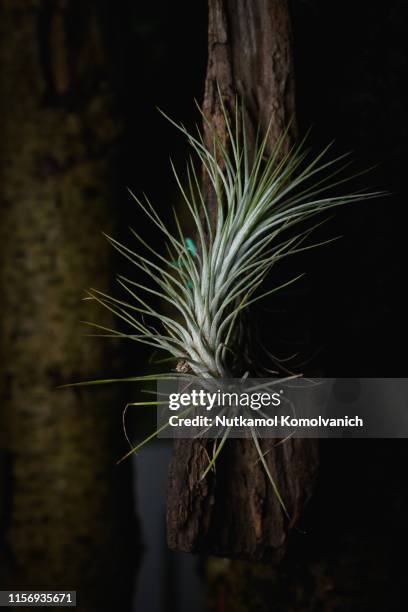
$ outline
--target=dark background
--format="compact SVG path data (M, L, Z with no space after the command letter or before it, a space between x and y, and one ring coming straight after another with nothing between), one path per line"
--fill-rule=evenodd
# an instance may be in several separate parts
M387 2L294 0L291 4L293 20L298 122L301 135L312 125L309 144L315 152L334 139L333 153L352 152L356 170L375 167L357 183L371 189L385 189L389 196L343 209L324 227L325 237L341 235L343 239L307 255L290 260L290 271L308 273L300 285L270 305L269 334L281 348L300 350L323 375L342 377L406 377L407 315L406 270L406 159L408 123L407 110L408 10L405 2L394 0ZM248 570L246 601L239 610L365 610L404 609L404 556L406 536L406 482L407 446L405 440L332 440L322 443L322 468L317 490L302 523L306 534L296 533L279 581L258 577L254 569ZM199 119L192 100L202 101L206 64L207 3L181 1L174 3L101 2L112 61L109 79L116 96L116 112L124 126L115 161L116 179L115 219L118 235L126 240L128 225L134 224L153 242L157 237L136 210L124 187L129 186L137 193L147 192L164 217L178 198L168 161L170 154L180 168L187 152L181 137L157 112L156 107L191 126ZM134 348L116 347L119 372L136 375L134 364L145 363L147 356ZM115 257L114 272L126 270L126 263ZM123 560L131 566L135 558L128 550ZM264 602L249 603L265 590ZM142 426L133 422L136 437ZM122 436L118 417L116 435ZM109 367L94 376L109 374ZM13 483L6 490L12 495Z

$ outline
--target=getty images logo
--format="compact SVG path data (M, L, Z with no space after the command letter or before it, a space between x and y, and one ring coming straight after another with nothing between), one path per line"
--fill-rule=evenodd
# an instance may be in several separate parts
M240 407L255 410L259 410L263 408L280 406L281 402L281 395L282 391L269 393L265 392L229 392L218 390L214 392L209 392L202 389L199 390L195 389L188 392L170 394L168 404L169 409L175 411L183 407L201 408L210 411L215 407L220 408L234 408Z

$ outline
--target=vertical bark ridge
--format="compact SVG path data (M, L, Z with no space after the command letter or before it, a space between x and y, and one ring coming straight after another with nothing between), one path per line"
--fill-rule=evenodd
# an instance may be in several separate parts
M204 481L199 480L208 462L206 450L211 445L210 441L176 440L169 472L167 518L168 545L173 549L194 552L198 551L228 557L279 562L284 554L289 534L311 494L318 464L317 442L310 440L291 439L277 446L275 440L263 440L261 444L269 466L291 515L288 521L268 481L252 440L229 440L217 461L216 474L209 474ZM287 0L209 0L208 61L203 108L203 112L215 125L221 140L228 142L218 90L228 110L233 111L237 95L245 104L247 128L253 143L258 125L263 133L270 124L269 143L271 148L290 123L285 148L289 148L296 136L295 97L290 16ZM207 205L214 220L215 206L210 186L204 182ZM211 134L204 128L207 144L211 145Z

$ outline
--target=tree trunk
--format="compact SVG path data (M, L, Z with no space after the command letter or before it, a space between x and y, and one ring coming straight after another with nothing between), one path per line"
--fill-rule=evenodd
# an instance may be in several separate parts
M175 442L169 474L167 520L168 542L171 549L193 552L202 552L228 557L279 562L284 554L290 529L294 526L311 494L318 464L317 442L311 440L291 439L276 447L276 440L262 440L262 450L268 452L266 459L290 512L291 520L287 520L265 474L252 440L230 440L217 461L216 474L200 480L208 461L204 441L180 440ZM221 138L226 141L225 127L218 97L217 83L227 108L233 110L236 94L244 101L252 140L258 125L264 131L272 120L269 146L273 145L286 127L291 125L285 147L289 147L295 136L295 100L290 17L286 0L209 0L209 27L208 64L203 109L205 114L214 121ZM211 189L205 185L208 206L214 217Z
M102 389L89 391L55 390L58 385L95 377L105 369L111 369L114 356L99 340L84 339L79 320L93 318L89 303L81 301L83 291L91 285L105 291L109 286L109 249L100 233L109 230L113 189L112 160L121 130L113 114L113 98L107 80L109 65L97 1L0 0L0 93L1 97L0 188L1 362L1 388L2 404L0 448L7 458L8 505L3 515L9 571L6 584L25 588L82 588L82 609L87 609L86 588L105 580L106 589L101 595L106 600L110 582L118 589L127 573L117 562L119 553L125 559L121 529L130 524L131 500L119 487L120 478L129 478L128 467L120 471L114 466L120 452L114 432L120 432L120 399Z

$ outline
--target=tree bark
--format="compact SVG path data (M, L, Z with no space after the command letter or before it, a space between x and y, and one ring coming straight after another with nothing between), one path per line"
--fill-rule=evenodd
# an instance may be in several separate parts
M7 459L8 504L3 516L9 573L7 584L25 588L83 588L81 604L87 610L87 588L100 581L116 582L117 590L129 572L116 563L119 554L126 558L122 530L131 517L130 483L120 490L120 479L129 477L128 467L120 472L114 468L120 452L114 431L120 432L120 399L105 390L55 390L58 385L95 377L117 358L96 340L84 339L79 320L92 318L89 303L82 301L83 291L91 285L105 291L109 286L109 248L100 233L109 229L114 186L112 163L121 130L113 112L114 101L108 82L109 64L97 2L72 3L62 0L0 0L0 92L1 96L0 185L0 276L2 292L1 315L1 407L0 448ZM93 601L92 610L100 605Z
M312 491L318 463L317 442L311 440L291 439L276 447L276 440L263 440L262 445L268 464L290 513L291 521L287 520L258 459L257 452L251 440L232 440L227 443L217 462L216 473L208 476L204 481L199 480L208 462L204 441L176 440L169 472L167 520L168 543L171 549L189 552L202 552L226 557L279 562L285 553L289 533L297 521ZM203 111L216 124L218 133L226 143L227 139L217 88L218 86L227 109L233 109L237 95L244 102L247 116L246 121L253 142L257 126L264 132L271 121L269 147L273 146L286 127L290 126L285 144L288 148L296 135L294 82L290 17L287 0L209 0L209 29L208 62ZM208 207L214 218L214 205L210 188L204 183ZM205 134L208 142L211 135Z

